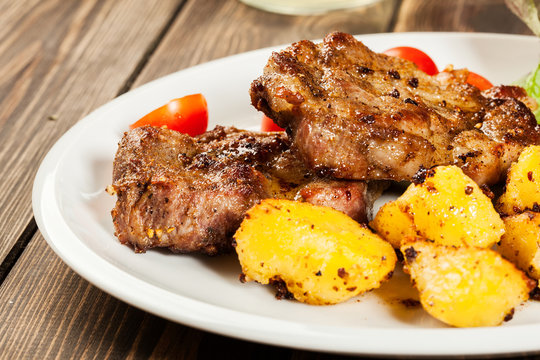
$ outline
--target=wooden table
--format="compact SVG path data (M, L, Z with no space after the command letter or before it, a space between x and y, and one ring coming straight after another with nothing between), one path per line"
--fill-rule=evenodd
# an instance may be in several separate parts
M0 0L0 181L5 187L0 198L0 359L30 358L154 358L211 359L225 357L270 357L278 359L316 359L335 358L330 355L257 344L211 334L162 319L130 306L101 291L76 274L62 262L45 242L34 221L31 206L32 183L40 161L57 139L82 117L117 96L155 78L210 60L262 47L287 43L306 38L318 38L335 29L356 34L411 31L451 31L532 34L505 6L503 0L387 0L364 9L318 16L284 16L263 12L233 0L71 0Z

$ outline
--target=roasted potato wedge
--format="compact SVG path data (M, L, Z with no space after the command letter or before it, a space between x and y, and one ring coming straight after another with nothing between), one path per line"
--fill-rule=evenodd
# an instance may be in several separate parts
M458 247L438 245L430 241L422 240L404 241L401 248L405 261L405 271L411 275L413 283L420 293L420 301L424 309L433 316L447 324L458 327L494 326L512 318L514 308L528 299L529 293L536 285L535 281L531 280L520 270L493 250L467 246Z
M533 209L540 212L540 146L527 146L521 153L517 161L511 165L507 178L505 191L498 201L498 210L507 215L511 215Z
M505 218L506 233L502 237L498 249L503 256L516 264L516 266L523 270L531 277L535 279L540 279L540 213L535 213L527 211L521 214L510 216Z
M250 209L240 227L234 236L236 250L246 281L253 280L263 284L271 282L283 282L295 299L302 302L319 305L339 303L366 291L379 287L381 283L391 276L397 259L394 251L391 245L369 230L339 211L329 208L294 201L270 199L264 201Z
M488 248L498 241L504 232L504 224L499 215L495 210L489 197L486 196L475 182L464 174L461 169L455 166L440 166L425 171L418 177L418 181L410 185L404 193L388 208L382 207L372 223L380 236L397 246L398 240L410 236L414 232L419 236L432 240L442 245L451 245L455 246L468 245ZM411 218L415 226L409 223ZM399 214L397 207L404 214Z
M370 222L370 226L382 237L390 243L394 248L399 249L403 239L410 238L414 238L417 234L413 216L401 210L397 201L392 201L383 205L378 211L374 219Z

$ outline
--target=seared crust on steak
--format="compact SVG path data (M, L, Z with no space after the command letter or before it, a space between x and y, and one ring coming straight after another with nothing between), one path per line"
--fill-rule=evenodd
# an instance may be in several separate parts
M523 105L526 95L516 87L501 87L482 94L477 88L466 83L468 70L445 71L435 76L425 74L409 61L373 52L352 36L344 33L331 33L319 45L305 40L293 44L285 50L272 54L261 76L251 84L251 103L286 130L306 165L317 173L345 179L369 180L373 179L410 180L419 169L440 165L456 164L480 184L492 184L501 180L510 164L525 145L540 143L540 128L529 108Z
M124 244L131 244L137 252L154 247L166 247L176 252L186 253L197 252L212 255L230 251L232 247L232 236L240 224L246 211L261 199L270 198L283 198L301 200L322 205L333 206L359 221L365 221L374 199L383 189L378 183L369 190L365 182L325 179L314 176L292 152L287 137L282 133L256 133L218 126L213 130L195 138L168 129L149 127L137 128L126 133L121 141L114 161L113 186L118 198L112 213L117 238Z

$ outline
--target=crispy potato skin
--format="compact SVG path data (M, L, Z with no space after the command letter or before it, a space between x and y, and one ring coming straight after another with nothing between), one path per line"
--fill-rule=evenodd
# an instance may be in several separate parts
M394 247L398 248L402 239L417 235L434 241L442 245L450 245L455 246L468 245L486 248L490 247L498 241L504 232L504 224L499 215L495 210L489 197L486 196L475 182L464 174L462 170L455 166L440 166L425 171L417 182L410 185L404 193L392 204L387 207L383 206L376 216L372 224L380 236L391 242Z
M234 237L237 252L245 279L265 284L277 280L282 280L295 299L306 303L319 305L339 303L363 292L379 287L381 283L390 277L397 261L395 253L391 245L369 230L342 213L331 208L285 200L268 199L255 206L249 211Z
M536 286L535 282L493 250L467 246L457 247L440 245L424 240L413 240L404 242L401 248L405 261L405 270L410 273L413 283L419 291L421 304L428 313L447 324L458 327L496 326L511 318L514 308L528 299L530 291Z
M516 264L516 266L524 271L531 277L535 279L540 279L540 213L527 212L520 214L507 217L504 220L506 228L506 232L501 239L498 249L503 256Z
M505 191L498 201L497 207L500 212L507 215L511 215L533 209L540 212L540 146L528 146L523 150L518 159L518 161L512 164L508 173Z

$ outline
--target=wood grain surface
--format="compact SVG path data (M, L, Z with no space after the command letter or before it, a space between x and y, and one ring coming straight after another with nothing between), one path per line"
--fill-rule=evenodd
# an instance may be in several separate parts
M285 16L261 11L236 1L208 0L206 1L189 1L137 79L135 87L154 79L196 64L238 53L265 47L286 44L303 39L317 39L332 31L339 30L355 34L389 32L398 3L393 0L385 0L368 7L355 10L333 13L323 16ZM194 27L199 31L193 32Z
M503 1L387 0L366 8L317 16L285 16L263 12L233 0L165 0L153 2L142 0L97 0L73 1L51 0L0 1L0 166L3 170L0 176L6 190L0 200L0 343L0 358L10 359L81 358L105 359L164 359L268 358L281 359L332 359L345 357L264 345L219 336L171 322L137 309L102 292L69 269L50 249L37 229L31 213L31 185L40 161L56 140L80 118L121 93L161 76L202 62L245 51L299 40L320 38L330 31L339 30L357 34L399 31L473 31L530 34L529 30L505 8Z
M442 31L475 32L507 33L532 35L531 31L506 7L504 0L454 0L450 1L442 0L423 1L409 0L404 0L393 31L397 32L412 31Z

